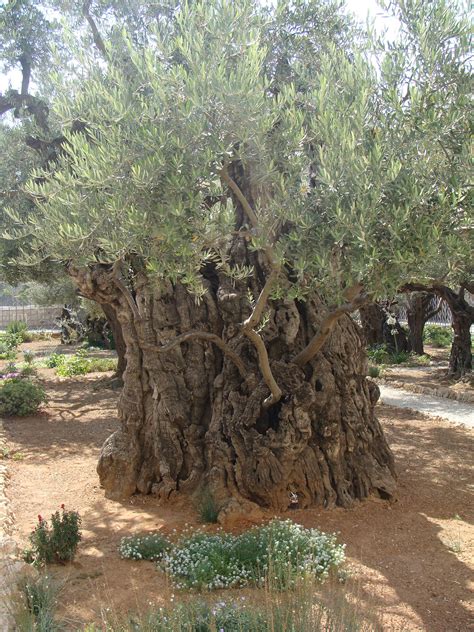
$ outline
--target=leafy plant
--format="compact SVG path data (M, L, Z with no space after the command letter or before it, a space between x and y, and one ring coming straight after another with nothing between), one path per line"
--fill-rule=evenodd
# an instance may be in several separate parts
M56 375L63 377L71 377L77 375L84 375L91 372L103 372L116 370L118 361L114 358L88 358L86 349L79 349L74 355L68 356L61 354L52 354L48 359L46 365L51 368L56 368Z
M13 378L4 380L0 387L0 414L7 416L24 416L36 413L40 406L47 402L47 397L44 389L41 385L31 381L15 377Z
M162 535L158 533L151 533L151 534L123 537L119 546L119 553L123 559L144 560L158 561L162 559L163 555L171 546L168 540Z
M386 345L384 344L380 344L371 346L367 350L367 355L370 361L376 364L383 364L388 362L390 355Z
M65 362L66 360L66 355L64 354L52 353L44 362L45 366L48 368L55 368L59 366Z
M17 336L21 339L21 343L25 341L27 337L28 327L26 322L18 320L12 321L7 325L6 330L7 334L11 334L12 335Z
M31 549L27 550L26 557L37 565L41 565L51 563L62 563L70 561L74 558L79 543L82 537L80 531L81 519L77 511L67 511L63 505L61 505L61 511L56 511L51 517L51 526L39 515L37 524L30 536Z
M213 534L198 531L186 536L164 556L164 567L176 583L177 587L216 589L268 583L274 588L283 589L292 586L299 577L310 576L320 579L326 578L331 570L344 562L344 545L337 544L335 535L326 534L314 529L307 529L288 520L284 521L275 520L266 525L254 528L237 536L221 532Z
M425 326L423 334L423 339L425 343L430 344L435 347L441 348L448 347L452 344L453 336L452 330L450 327L446 327L439 325L430 324Z

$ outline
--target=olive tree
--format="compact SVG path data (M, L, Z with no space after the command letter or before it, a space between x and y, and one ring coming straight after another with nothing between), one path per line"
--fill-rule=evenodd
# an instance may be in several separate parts
M177 492L189 493L207 483L221 510L221 520L262 505L284 510L296 493L300 504L347 505L372 493L389 498L395 491L394 461L374 411L379 389L367 379L364 344L349 314L371 300L394 293L403 281L426 281L425 261L433 257L447 229L466 224L462 213L454 214L460 193L447 166L453 153L444 141L466 124L456 98L440 107L433 82L448 73L446 55L461 65L466 29L440 1L444 11L427 15L421 2L411 2L419 13L401 18L410 37L374 54L356 35L343 47L327 37L323 48L301 46L316 41L325 21L298 24L288 2L263 11L258 3L215 1L183 5L175 15L172 30L156 24L143 44L123 34L120 43L102 38L99 59L89 48L76 62L80 72L58 77L55 113L62 122L67 142L53 169L36 172L28 188L38 207L27 228L38 251L63 262L84 296L113 307L122 329L128 359L119 406L121 428L104 443L98 467L101 484L112 498L143 492L166 498ZM269 43L283 53L284 64L271 63ZM432 46L439 56L433 66L426 61ZM81 132L69 131L79 121ZM431 97L437 107L426 110ZM274 46L280 36L286 45Z

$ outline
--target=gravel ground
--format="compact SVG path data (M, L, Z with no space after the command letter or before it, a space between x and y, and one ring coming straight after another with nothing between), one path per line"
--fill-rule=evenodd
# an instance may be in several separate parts
M412 409L432 417L440 417L452 422L460 423L468 427L474 427L474 405L469 403L460 402L453 400L415 393L385 385L379 385L381 393L381 401L385 404L399 407Z

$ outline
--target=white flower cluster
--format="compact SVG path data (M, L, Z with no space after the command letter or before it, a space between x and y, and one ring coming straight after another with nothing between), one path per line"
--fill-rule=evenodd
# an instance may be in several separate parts
M162 558L164 553L170 545L168 541L159 533L151 533L140 536L130 536L122 538L118 548L120 555L123 559L146 560L158 561Z
M199 531L185 537L163 557L163 566L173 579L179 588L199 588L214 589L245 586L251 584L260 585L267 581L282 588L291 585L299 576L310 575L322 579L326 578L331 568L338 566L345 561L344 545L337 544L335 535L323 533L315 529L307 529L288 520L282 521L275 520L265 526L256 528L237 536L223 533L209 534Z

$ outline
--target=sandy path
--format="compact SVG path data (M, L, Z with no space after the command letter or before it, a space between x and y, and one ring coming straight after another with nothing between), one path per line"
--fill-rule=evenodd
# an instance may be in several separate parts
M422 413L432 417L441 417L455 423L460 423L469 427L474 427L474 404L460 402L450 399L442 398L424 394L413 393L403 389L395 388L387 385L379 384L382 402L388 405L411 409Z

